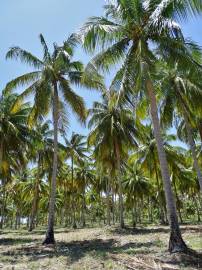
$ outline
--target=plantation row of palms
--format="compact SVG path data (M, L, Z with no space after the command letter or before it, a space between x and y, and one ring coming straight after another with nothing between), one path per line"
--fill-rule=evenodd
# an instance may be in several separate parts
M200 48L192 41L186 40L177 21L201 14L202 4L199 0L188 1L140 0L118 0L109 2L104 6L105 16L90 18L77 33L73 34L60 46L55 43L51 53L42 34L40 40L43 50L43 60L18 47L14 47L9 50L6 57L12 59L18 59L35 70L10 81L3 91L0 103L0 129L1 143L0 147L1 201L1 226L15 223L16 228L20 223L20 217L27 219L29 230L33 229L36 224L44 224L48 212L48 226L44 244L54 243L54 222L63 225L72 225L75 229L79 222L83 227L88 220L109 223L119 220L120 227L124 227L124 219L132 219L133 225L140 223L146 219L150 222L158 220L163 223L168 221L170 226L170 235L169 248L171 252L186 251L187 247L181 236L178 218L182 221L190 217L200 219L202 183L201 147L202 129L202 114L201 110L202 88L200 80L202 73ZM73 133L71 139L67 134L69 108L78 118L78 122L87 122L90 132L87 138ZM94 103L92 108L86 109L84 99L73 90L78 86L101 91L101 100ZM74 50L80 45L94 56L85 68L81 62L74 60ZM115 74L109 87L104 84L104 74L111 71ZM176 138L187 144L188 149L172 146ZM12 92L20 86L26 89L17 95ZM25 101L29 95L33 98L31 105ZM52 122L45 121L52 110ZM175 126L176 136L170 133Z

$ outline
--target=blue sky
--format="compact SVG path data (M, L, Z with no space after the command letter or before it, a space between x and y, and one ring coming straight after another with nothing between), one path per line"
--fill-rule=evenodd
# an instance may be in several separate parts
M104 0L23 0L1 0L0 9L0 89L2 89L8 81L23 73L27 72L29 69L24 65L15 61L5 61L5 55L9 47L14 46L19 46L30 51L34 54L41 56L41 51L40 44L38 38L39 33L43 34L50 45L54 42L61 43L65 40L66 37L80 27L85 20L90 16L98 15L102 15L102 7L105 2ZM187 23L183 25L183 29L186 36L189 37L198 42L198 44L202 45L202 18L198 18L196 19L192 19ZM97 93L81 89L80 88L80 93L85 99L87 106L91 106L92 102L100 96ZM71 130L81 133L86 133L87 131L77 123L73 116L71 119ZM75 58L87 63L90 58L82 50L78 50Z

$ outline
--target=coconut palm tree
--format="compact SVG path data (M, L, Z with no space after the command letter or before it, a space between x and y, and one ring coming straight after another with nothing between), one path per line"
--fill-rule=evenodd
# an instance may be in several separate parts
M141 210L140 209L137 204L138 200L139 199L143 200L143 196L147 196L151 194L153 189L152 184L149 180L145 175L142 170L139 162L137 161L133 163L132 167L127 166L127 169L126 174L124 178L123 184L125 193L126 193L128 202L132 205L133 226L135 227L137 222L136 223L137 217L137 209Z
M74 49L77 43L76 39L72 34L64 43L62 47L54 43L54 49L52 53L50 52L48 47L42 34L40 36L40 40L43 50L43 56L42 60L35 56L29 52L18 47L14 47L9 50L7 54L7 59L18 59L22 62L27 64L32 67L34 71L23 75L15 79L8 83L5 89L5 92L9 92L19 86L29 85L18 98L19 100L30 95L34 95L34 105L29 117L29 121L30 123L48 113L51 108L52 110L52 114L54 130L54 151L52 171L51 192L50 196L48 226L44 244L50 244L55 242L54 235L54 218L55 208L56 186L57 167L58 159L58 127L64 111L64 104L67 104L81 122L85 122L86 114L85 105L83 99L72 89L72 85L83 85L94 88L100 86L99 81L100 77L96 74L94 77L93 68L88 68L89 72L85 72L81 62L72 60Z
M0 176L0 180L2 191L1 193L2 197L1 216L1 220L0 227L4 226L3 225L6 191L6 183L10 181L12 173L18 171L25 165L26 161L25 153L28 149L28 145L30 141L30 137L31 133L26 125L27 120L30 109L29 103L18 102L18 104L15 104L17 98L17 94L7 94L0 97Z
M196 79L200 74L199 72L195 73L192 67L186 70L176 63L172 65L167 65L164 63L161 68L161 71L163 74L161 82L161 86L164 93L162 100L162 115L161 119L163 124L167 126L172 126L174 121L174 113L178 118L182 118L185 125L186 131L186 136L192 155L194 168L197 174L200 187L202 193L202 172L198 163L196 147L194 138L193 133L194 135L193 121L197 122L197 117L194 117L194 115L199 110L201 115L202 89L202 84Z
M102 49L92 61L94 65L106 70L116 63L123 63L117 75L122 87L126 93L132 88L133 91L142 90L146 89L146 94L149 102L152 121L154 128L154 133L157 144L158 153L163 181L169 220L171 231L169 245L170 252L181 251L185 251L187 247L182 238L177 218L175 202L171 185L169 170L163 144L159 122L158 110L155 92L155 86L153 78L155 71L155 63L157 59L154 51L157 47L161 48L161 52L186 63L193 63L188 47L192 46L191 42L185 46L184 40L180 26L176 21L186 18L190 15L200 13L202 9L202 5L201 1L183 1L179 0L175 1L153 0L117 0L109 2L104 6L105 12L105 17L93 17L89 19L82 28L80 33L84 48L92 52L101 48Z
M111 175L116 174L118 182L119 190L119 202L120 216L119 218L121 227L124 227L123 210L123 194L121 170L122 161L127 158L128 154L128 149L137 145L135 139L137 132L134 126L134 119L132 113L130 109L124 106L123 98L120 92L116 92L111 89L103 95L103 103L95 102L93 108L88 111L91 117L89 121L89 128L93 128L89 136L88 140L89 144L94 146L94 154L96 158L102 165L108 169Z
M34 168L26 170L26 176L25 180L22 176L23 175L19 175L15 178L13 178L13 183L15 183L14 187L18 188L15 191L19 192L22 195L16 200L17 204L20 204L19 208L21 208L21 214L24 214L23 213L28 216L27 220L28 230L31 231L33 230L36 224L36 216L38 215L39 205L40 201L42 197L48 197L48 185L46 181L40 181L44 174L44 172L39 171L39 167L34 167ZM15 196L17 197L17 194L12 194ZM31 215L30 212L30 207L31 209ZM17 201L20 200L20 202Z
M35 176L34 195L33 199L29 225L29 231L32 231L34 227L35 216L36 216L38 208L40 192L40 187L42 180L42 179L46 173L46 169L47 163L50 168L51 166L52 159L53 153L53 142L51 138L53 133L53 132L50 128L50 121L46 121L43 123L37 123L36 127L35 128L35 136L33 140L32 141L32 147L31 152L29 156L29 159L37 163L38 170Z
M65 136L64 138L65 144L66 158L70 158L71 160L71 170L72 190L72 199L73 219L73 228L75 228L77 227L76 222L76 216L75 218L76 213L74 197L74 193L76 193L76 191L74 189L74 163L76 162L81 164L82 162L83 164L83 158L87 157L86 156L87 150L86 145L85 136L79 135L81 134L72 133L72 135L70 139L68 140Z
M80 194L82 195L81 222L82 227L85 227L86 225L85 213L86 211L86 190L89 186L90 188L92 183L93 184L95 180L95 173L92 167L92 164L85 160L82 160L82 161L76 169L76 176L78 189Z

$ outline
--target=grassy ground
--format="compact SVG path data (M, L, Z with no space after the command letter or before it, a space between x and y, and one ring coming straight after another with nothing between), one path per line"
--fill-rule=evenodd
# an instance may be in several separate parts
M44 237L44 231L40 230L29 233L25 230L15 231L4 231L0 232L0 269L24 270L28 269L38 270L42 269L61 270L71 269L72 270L90 270L107 269L122 270L126 269L135 270L144 269L142 270L157 269L172 270L176 269L191 270L202 269L202 258L185 255L169 255L167 251L168 231L168 227L154 227L140 228L135 230L129 229L121 230L117 228L105 228L98 228L78 229L74 231L65 229L57 229L56 234L57 246L42 247L41 243ZM198 226L183 226L182 229L184 238L190 247L202 253L202 228Z

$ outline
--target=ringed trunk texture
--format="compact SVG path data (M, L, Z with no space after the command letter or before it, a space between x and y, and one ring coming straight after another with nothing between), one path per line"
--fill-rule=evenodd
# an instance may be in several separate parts
M170 232L169 249L170 252L183 252L187 250L187 247L185 243L182 238L177 215L176 209L176 205L171 185L170 177L167 160L163 144L160 128L157 106L155 94L152 82L148 73L148 77L146 80L146 88L148 93L151 109L151 114L153 125L154 131L154 135L156 140L159 159L162 177L164 188L167 209L170 228Z
M44 244L55 244L54 231L55 208L56 192L56 181L57 173L58 153L58 94L57 83L55 83L54 88L53 107L53 112L54 132L54 148L53 163L53 167L51 184L51 188L49 206L48 226L45 239L43 243Z

